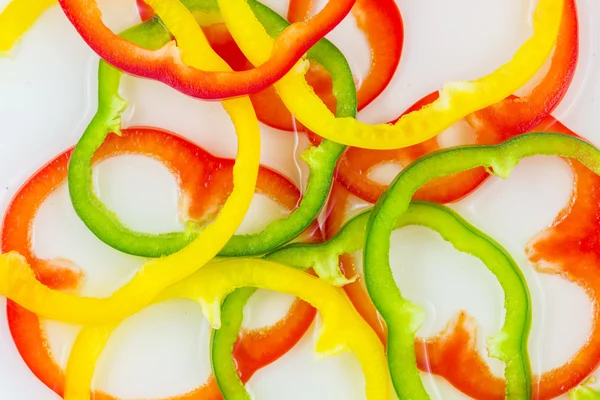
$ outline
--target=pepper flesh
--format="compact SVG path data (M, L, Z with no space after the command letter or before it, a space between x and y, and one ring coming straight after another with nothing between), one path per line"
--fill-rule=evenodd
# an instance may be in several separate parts
M564 0L540 0L534 13L533 20L534 34L518 51L511 61L489 75L476 81L464 81L445 85L438 100L418 111L407 114L394 125L383 124L370 126L351 118L335 118L323 103L312 91L304 79L305 65L300 62L274 86L290 112L306 127L320 136L342 144L372 149L390 149L406 147L432 138L457 121L471 113L500 101L526 83L543 65L554 46L559 30ZM273 47L273 41L258 21L245 0L219 0L219 6L226 24L240 48L253 64L259 65L269 58Z
M301 298L316 307L320 312L323 319L323 324L316 346L316 351L325 356L336 355L348 350L353 351L361 363L366 381L366 394L368 399L389 400L391 395L389 384L389 372L385 364L385 355L383 347L377 337L351 306L341 290L330 286L319 279L298 270L268 261L253 259L236 259L207 265L189 278L173 286L158 297L157 302L175 298L187 298L199 302L210 323L217 329L221 326L219 313L221 300L237 288L251 286L292 294ZM89 390L97 359L114 324L102 326L87 327L80 333L72 351L67 369L67 389L65 399L89 399L90 394ZM5 259L21 258L14 255L1 256Z
M278 37L273 54L258 67L248 71L227 72L227 68L205 68L205 71L187 65L192 55L186 50L186 46L208 45L192 18L181 3L175 0L157 0L147 1L171 30L176 38L180 52L176 50L174 41L157 50L147 50L115 35L102 21L101 13L96 0L59 0L61 7L75 28L92 49L102 58L115 67L130 74L158 80L190 96L205 99L224 99L257 92L271 85L280 78L320 39L337 25L350 10L355 0L330 0L323 11L306 23L293 25Z
M529 95L522 97L511 96L485 109L476 112L466 117L466 121L474 128L474 141L479 144L492 144L499 143L510 137L529 131L550 114L566 94L575 72L578 60L579 52L577 6L574 0L566 0L556 48L552 58L550 68L542 80ZM336 179L355 195L368 202L375 203L387 186L369 179L369 173L378 165L390 162L397 163L404 167L425 154L441 148L434 138L420 144L403 149L378 151L351 147L344 153L338 164ZM416 195L416 199L444 203L457 201L466 196L481 185L489 175L483 168L479 168L435 181L420 189ZM437 99L437 93L432 93L422 99L406 111L405 114L419 109ZM495 129L489 129L491 123Z
M102 62L99 69L99 107L95 117L77 145L69 168L69 186L71 198L76 212L89 229L101 240L110 246L126 253L146 257L159 257L173 253L183 248L198 235L196 220L188 221L186 231L155 235L133 231L122 223L102 202L93 191L91 161L95 151L103 142L111 130L117 132L120 127L120 114L125 104L118 94L121 72ZM333 177L336 162L345 146L330 142L324 142L318 147L308 149L303 156L310 169L310 177L306 191L300 204L289 216L268 225L261 233L233 236L220 252L220 256L242 256L262 254L281 246L301 234L315 219L325 203ZM309 52L308 56L318 61L332 73L335 97L339 99L337 113L341 116L355 115L356 106L356 93L349 67L341 52L327 40L319 41ZM125 32L125 36L132 41L143 41L144 47L157 48L169 38L167 32L156 19ZM279 34L288 24L273 11L259 3L252 1L252 6L273 36Z
M167 132L148 128L122 130L122 136L110 135L95 154L94 163L119 154L143 154L157 159L173 172L189 205L189 213L199 219L211 217L226 200L231 190L233 160L216 158L195 145ZM24 255L31 264L41 282L55 289L76 289L82 274L72 268L64 268L65 260L51 261L37 259L31 248L31 235L34 218L39 207L50 194L66 180L68 161L72 151L67 151L57 157L36 173L18 192L8 208L2 228L2 252L17 251ZM264 330L243 332L235 350L235 357L242 380L247 381L258 369L280 357L298 341L309 327L316 311L304 302L296 302L285 319ZM64 376L49 350L49 345L37 316L9 300L7 307L9 327L20 354L33 373L46 385L62 397L64 391ZM267 195L284 207L291 210L300 198L300 192L293 184L280 175L262 166L258 175L257 192ZM219 398L220 394L215 381L211 379L206 384L192 392L173 398L177 400L205 398ZM311 234L319 236L318 226L311 227ZM113 398L98 391L95 398ZM211 184L207 187L203 184L209 176ZM266 340L269 344L268 349L262 346Z

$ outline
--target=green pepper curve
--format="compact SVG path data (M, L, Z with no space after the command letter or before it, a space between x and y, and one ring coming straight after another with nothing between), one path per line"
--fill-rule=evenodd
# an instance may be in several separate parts
M189 221L184 231L159 234L153 234L137 232L125 226L111 210L98 198L93 189L91 159L110 132L120 133L121 115L127 104L117 93L122 73L101 60L98 75L99 87L98 110L73 152L69 167L68 183L71 200L78 216L101 241L122 252L139 256L154 258L174 253L182 249L196 237L199 227ZM346 146L325 140L320 146L308 149L302 156L310 168L310 177L306 191L298 208L287 217L273 222L260 233L234 236L218 255L224 256L247 256L267 253L290 241L302 233L317 216L327 199L337 161ZM308 58L319 63L331 73L333 81L333 91L337 101L336 115L340 117L355 117L357 104L355 85L348 63L341 52L329 41L321 40L308 53ZM172 38L157 18L126 31L123 36L139 45L152 49L159 48ZM254 0L249 0L249 4L271 35L275 37L290 24L272 10ZM214 0L188 0L191 11L214 10L217 6Z
M531 386L531 373L527 345L531 322L531 306L528 288L525 279L516 263L510 255L501 245L469 223L449 208L435 203L419 202L412 202L404 213L396 221L393 227L397 229L411 225L424 226L437 232L458 250L478 257L497 278L505 293L506 316L504 325L496 338L510 337L511 345L502 349L502 353L493 354L506 362L506 377L508 385L519 388L525 394ZM247 400L251 399L237 373L232 354L242 323L244 306L256 289L250 288L236 290L226 298L222 305L222 318L224 322L220 330L213 331L211 355L213 372L225 400ZM338 265L338 256L360 250L364 244L366 229L371 211L366 211L347 222L337 235L325 243L317 244L291 244L266 256L268 260L283 263L299 269L306 269L321 264ZM414 350L414 337L410 347Z
M400 399L420 400L429 398L422 384L416 364L413 341L415 333L421 325L422 310L403 297L393 278L389 262L390 236L394 228L394 223L407 209L416 190L431 180L479 167L484 167L491 173L503 178L507 177L522 158L537 155L551 155L577 159L597 174L600 170L600 156L598 150L588 143L575 137L554 133L535 133L516 137L497 146L468 146L439 151L421 158L399 173L396 178L376 204L369 220L364 252L364 275L367 289L374 304L387 325L389 334L388 359L393 382ZM531 399L530 371L521 365L509 363L509 349L521 347L524 339L518 335L505 334L498 336L491 344L490 353L507 363L505 374L507 378L506 399ZM506 310L529 300L526 296L508 296L505 301ZM507 315L506 322L517 323L512 315Z

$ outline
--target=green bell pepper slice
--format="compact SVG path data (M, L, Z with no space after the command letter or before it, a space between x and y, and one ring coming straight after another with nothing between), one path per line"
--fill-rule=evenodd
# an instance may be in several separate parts
M120 133L121 115L127 104L119 95L118 91L122 73L101 60L98 75L99 87L98 110L75 148L70 162L68 180L70 197L76 212L85 225L103 242L122 252L138 256L154 258L172 254L182 249L196 237L199 227L194 222L188 222L185 231L153 234L134 231L121 222L117 216L98 198L93 189L91 161L95 153L110 132ZM267 253L287 243L302 233L318 215L328 196L336 164L346 146L324 140L318 147L311 147L301 156L310 168L310 177L306 191L298 208L285 218L270 223L261 233L243 235L235 235L222 250L220 256L249 256ZM355 84L348 64L342 53L330 42L323 38L307 54L309 59L319 63L331 73L333 81L333 91L337 101L336 114L340 117L355 117L357 104ZM157 18L122 33L124 37L137 44L152 49L160 48L172 38ZM272 10L254 0L248 2L271 36L275 37L290 24ZM214 11L217 2L190 0L188 5L192 11Z

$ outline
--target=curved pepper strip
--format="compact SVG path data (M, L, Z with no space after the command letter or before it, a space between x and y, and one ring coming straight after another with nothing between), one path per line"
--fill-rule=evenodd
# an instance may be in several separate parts
M219 329L221 325L219 312L222 299L234 290L243 287L255 287L277 291L295 295L308 302L319 310L323 319L323 324L316 346L316 351L323 356L336 355L348 350L354 352L361 364L366 380L366 395L369 400L390 400L389 372L386 365L384 349L377 337L349 303L341 290L331 286L319 279L298 270L268 261L253 259L236 259L207 265L189 278L173 286L163 293L157 301L162 301L173 298L188 298L200 303L205 314L215 329ZM84 328L76 340L67 369L67 387L65 399L89 400L89 392L97 358L115 324ZM10 254L2 256L9 262L21 259L17 255Z
M186 231L161 234L151 234L134 231L126 226L106 207L93 191L91 160L96 150L111 131L117 132L120 127L120 115L125 105L118 93L119 82L122 73L102 61L99 70L99 107L95 117L76 146L69 169L69 189L74 208L81 219L98 238L110 246L126 253L146 257L159 257L173 253L183 248L198 235L197 223L193 220L188 222ZM299 206L287 217L271 223L260 233L233 236L220 252L220 256L243 256L261 254L272 250L292 240L304 231L318 215L326 201L337 160L345 147L331 142L325 142L318 147L309 149L303 155L303 159L308 163L311 174L306 192ZM342 53L328 41L319 41L309 52L308 56L318 61L332 72L335 97L339 99L337 114L343 116L355 115L356 95L351 73ZM168 39L168 33L157 20L153 20L123 34L133 42L143 41L144 47L157 48ZM278 34L289 24L274 12L257 2L252 2L252 6L273 35Z
M534 398L542 400L554 399L582 382L600 366L600 283L596 267L600 265L597 222L600 218L600 177L579 162L567 159L574 174L574 186L568 205L556 218L553 224L530 241L527 248L528 259L539 272L555 274L576 284L585 290L593 305L593 324L586 342L565 364L534 378ZM498 400L504 398L505 382L493 374L486 362L481 357L473 341L476 336L476 322L462 313L448 328L446 332L417 349L421 367L443 377L460 390L471 397L484 400ZM573 132L552 117L548 117L536 130L551 130L568 135L576 136ZM446 356L454 361L449 365ZM440 357L426 359L433 354Z
M123 129L122 136L110 135L95 154L94 163L121 154L141 154L157 159L174 173L189 206L189 213L200 219L213 216L231 193L233 160L217 158L191 143L172 134L159 130L147 128ZM26 257L41 282L54 289L76 289L82 274L72 268L64 268L65 260L40 260L33 254L31 234L35 216L43 201L67 178L67 164L72 151L67 151L57 157L33 175L15 196L8 208L2 228L2 252L17 251ZM236 347L235 356L241 377L245 382L259 369L280 357L298 341L309 327L316 311L305 303L300 301L293 304L287 317L271 327L257 331L244 331ZM7 307L9 327L18 350L26 364L43 383L62 397L64 389L64 375L52 356L44 331L36 315L9 301ZM282 175L261 166L257 183L257 192L268 196L285 208L292 209L300 198L300 191ZM214 379L194 391L174 398L178 400L191 399L219 398L220 393ZM311 236L320 236L317 224L311 230ZM96 398L112 398L105 394L97 393ZM211 184L205 188L209 176ZM262 345L268 341L268 348Z
M502 101L487 108L469 115L465 118L475 130L475 141L479 144L490 144L499 143L510 137L529 131L550 114L566 94L575 72L579 54L578 23L576 4L574 0L566 0L558 40L548 73L529 95L522 97L510 96ZM370 179L368 174L376 166L390 161L404 166L424 155L440 148L437 140L431 139L420 144L403 149L382 151L349 148L339 161L336 179L355 195L374 204L387 187ZM489 175L482 167L433 182L420 189L416 195L416 199L444 203L458 201L480 186ZM432 93L422 99L404 113L417 110L437 99L437 93ZM494 130L489 129L490 123L494 125Z
M214 221L198 234L196 238L184 249L161 259L148 261L127 284L114 292L110 297L99 299L88 299L85 303L91 306L86 318L90 322L96 320L117 321L143 308L165 288L192 274L215 256L223 247L239 227L250 205L255 189L259 166L260 150L260 133L255 113L248 98L223 101L223 106L232 118L238 137L238 154L233 170L233 190ZM213 70L226 70L229 66L214 53L210 47L199 41L197 46L187 48L188 43L180 43L180 46L188 51L188 61L195 66ZM105 124L114 114L97 113L90 124ZM152 22L133 29L143 29L160 30L160 23ZM123 108L123 102L117 100L110 104L118 111ZM72 309L74 320L83 309ZM118 121L114 121L114 125L109 126L118 126ZM118 85L114 81L110 85Z
M443 238L451 243L460 251L466 252L480 258L500 282L505 292L507 317L498 338L509 334L513 340L513 346L505 346L502 353L496 354L507 363L506 373L508 380L523 393L527 393L531 385L530 364L527 351L527 342L531 319L531 310L528 291L525 280L514 260L499 244L446 207L430 203L413 202L395 223L394 230L410 225L421 225L438 232ZM338 266L338 256L360 250L365 240L365 233L370 211L366 211L355 217L345 224L335 236L326 243L313 245L301 244L293 244L268 255L267 259L288 264L296 268L304 269L314 267L319 264L330 264ZM226 322L222 328L213 334L212 347L213 370L225 399L251 399L238 377L231 352L243 319L243 309L250 292L229 295L222 307L223 318Z
M357 91L358 111L370 104L388 85L397 69L402 51L404 36L402 16L394 0L357 0L351 12L355 19L360 30L364 33L371 49L371 65L368 73L361 82ZM302 131L303 127L297 122L278 96L274 87L270 87L265 90L251 96L258 117L260 121L274 128L287 131ZM331 95L331 77L326 70L312 61L310 67L306 75L306 79L317 95L326 105L330 110L335 110L335 97ZM292 0L289 5L288 18L290 22L302 21L308 18L313 4L304 0ZM244 63L250 64L244 68L249 68L253 65L242 55Z
M224 68L205 68L205 71L187 65L192 55L186 50L186 46L196 45L203 37L200 30L182 4L176 0L153 0L147 2L170 28L177 41L179 52L174 41L156 50L148 50L114 34L103 22L101 13L96 0L59 0L60 5L70 21L82 37L99 56L117 68L130 74L158 80L190 96L205 99L224 99L257 92L271 85L280 78L320 39L336 26L350 10L355 0L331 0L321 13L305 23L295 24L280 35L276 42L275 50L268 60L252 70L231 72ZM205 39L202 44L208 45Z
M434 179L478 167L485 167L499 177L506 177L517 163L523 158L535 155L552 155L575 158L596 173L600 173L600 152L591 145L579 139L565 135L548 133L538 133L518 136L498 146L474 146L444 150L425 156L402 171L379 200L371 216L367 231L364 254L364 273L366 285L373 302L387 324L389 337L388 346L388 356L394 385L400 398L420 399L428 397L419 377L414 349L414 336L422 321L422 310L402 297L399 289L395 284L389 262L390 235L394 227L394 223L406 210L413 195L421 186ZM500 336L494 343L491 353L504 356L504 349L514 344L515 337ZM506 395L511 398L527 398L528 393L524 393L521 386L508 384L506 388ZM522 377L516 372L509 374L518 379L512 379L512 383L522 383Z
M466 115L500 101L525 84L542 66L553 48L557 38L562 14L564 0L540 0L534 13L533 19L534 35L517 51L512 60L491 74L476 81L464 81L446 84L440 92L440 99L418 111L407 114L393 125L368 125L351 118L335 118L323 103L314 93L305 80L306 65L300 62L274 86L290 112L306 127L320 136L342 144L371 149L391 149L405 147L422 142L435 136ZM229 30L243 52L253 64L259 65L269 58L273 47L273 41L264 29L245 0L219 0L219 7Z

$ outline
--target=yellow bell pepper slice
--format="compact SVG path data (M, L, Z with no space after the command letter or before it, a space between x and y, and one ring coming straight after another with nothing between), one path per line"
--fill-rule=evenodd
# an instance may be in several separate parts
M23 268L24 261L13 254L4 256L0 260L0 293L5 294L30 310L40 310L39 315L52 319L75 323L93 323L120 320L138 311L148 304L167 287L189 276L217 255L235 232L241 223L250 205L255 191L260 159L260 132L257 118L251 102L247 96L222 102L232 120L238 137L238 154L233 170L234 189L215 220L201 232L195 240L182 250L167 257L147 262L130 281L107 298L83 298L73 307L69 306L73 300L69 297L59 296L53 298L57 303L45 304L39 301L49 289L37 286L33 289L22 283L35 277L28 268ZM185 55L184 63L199 69L218 71L231 69L213 50L201 30L194 22L197 34L185 36L191 40L182 40L178 43ZM38 294L28 293L30 288Z
M539 0L533 19L533 36L526 41L510 61L489 75L474 81L461 81L446 84L440 91L439 99L420 110L405 115L393 125L387 124L369 125L352 118L336 118L322 102L303 78L308 65L302 60L274 86L288 109L303 125L324 138L347 145L370 149L389 149L402 148L422 142L437 135L459 120L471 113L500 101L527 83L543 65L553 49L557 39L565 0ZM254 15L246 0L217 0L226 24L243 53L255 65L261 65L269 58L273 50L274 42ZM166 23L169 29L174 27Z
M199 302L214 328L220 328L220 319L219 315L221 302L228 294L238 288L250 286L291 294L301 298L317 308L321 314L323 323L316 346L316 351L323 356L336 355L348 350L354 352L361 364L366 380L366 393L368 399L389 400L391 396L390 377L383 345L369 325L363 320L340 289L333 287L313 276L290 267L267 261L255 259L234 259L226 261L210 263L189 278L167 289L156 301L163 301L176 298L187 298ZM90 389L97 360L112 331L116 328L118 324L109 324L104 326L93 326L84 328L77 338L69 359L67 370L65 400L82 400L90 398ZM49 298L58 292L54 292L45 300L52 302Z

